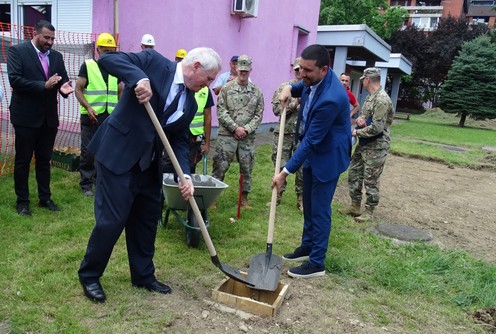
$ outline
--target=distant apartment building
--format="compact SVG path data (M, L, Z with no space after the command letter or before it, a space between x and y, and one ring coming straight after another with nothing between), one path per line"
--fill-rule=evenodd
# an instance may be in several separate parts
M487 24L491 29L494 28L496 16L496 1L492 0L488 1L489 0L472 0L468 9L467 17L471 18L474 24L480 23Z
M494 27L496 12L496 0L404 0L389 0L390 6L399 6L409 12L409 17L405 24L412 24L426 31L431 31L436 29L439 22L440 18L450 16L458 18L468 18L472 24L477 24L481 23L486 24L491 28Z

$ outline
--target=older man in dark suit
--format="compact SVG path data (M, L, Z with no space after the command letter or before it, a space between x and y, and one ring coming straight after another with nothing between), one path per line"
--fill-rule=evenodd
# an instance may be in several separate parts
M165 294L172 292L170 287L158 281L154 274L155 268L153 263L154 245L161 208L160 193L162 178L159 168L163 147L143 104L150 102L167 135L176 156L183 171L189 171L189 126L197 110L194 93L212 82L220 69L221 59L214 50L207 48L196 48L191 51L179 65L165 58L152 48L139 53L106 53L99 60L100 65L110 74L115 76L126 84L123 94L112 114L101 125L89 145L89 151L94 154L97 165L97 175L95 201L95 212L96 224L90 237L85 255L78 272L85 296L97 302L105 302L106 296L99 281L107 265L113 248L124 228L131 274L131 282L134 286ZM178 184L184 200L193 195L193 185L189 177L186 184Z
M324 263L331 229L331 204L340 174L348 168L350 160L351 146L351 139L349 109L349 101L345 90L337 77L329 67L330 56L327 50L322 45L311 45L304 49L301 55L300 68L300 74L302 81L285 87L280 94L280 101L284 107L290 97L301 97L301 107L298 120L303 129L300 136L301 143L285 166L283 170L273 178L273 185L281 191L287 176L295 172L303 165L303 196L304 218L303 234L300 246L295 249L293 253L285 254L282 258L292 261L309 260L301 265L288 270L288 276L306 278L326 275Z
M55 37L55 29L48 21L42 20L35 25L32 40L21 44L12 46L8 52L7 70L10 83L13 90L10 107L11 122L15 130L15 157L14 176L15 190L17 197L17 211L20 215L31 216L31 212L29 208L29 192L28 183L30 163L34 152L36 163L36 176L38 187L39 206L44 207L52 211L60 211L51 198L50 183L50 162L58 126L57 91L65 98L73 91L64 64L62 54L52 49Z

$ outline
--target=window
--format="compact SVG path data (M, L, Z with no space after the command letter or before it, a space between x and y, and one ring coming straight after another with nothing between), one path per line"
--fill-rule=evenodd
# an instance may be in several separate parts
M0 22L5 23L11 23L11 5L9 4L0 4ZM3 24L1 25L0 26L0 31L6 31L8 28Z
M393 0L391 1L390 2L390 6L411 6L411 0Z
M473 25L481 24L485 24L488 25L489 23L489 18L487 17L473 17L472 22Z
M290 61L290 64L293 64L294 59L298 56L302 54L301 53L306 46L308 46L308 42L309 30L303 27L298 25L294 25L293 30L293 43Z
M438 25L439 19L438 17L413 17L412 20L412 24L423 30L432 30L436 29Z
M46 20L51 22L51 5L23 5L20 15L22 15L20 22L22 22L22 25L29 26L33 27L38 21L42 20Z
M472 5L487 6L494 6L496 5L496 1L490 0L473 0L472 3Z
M33 27L39 20L44 19L52 23L52 10L53 2L59 0L12 0L8 1L4 0L0 0L0 18L2 22L11 23L14 25L23 26L28 26Z

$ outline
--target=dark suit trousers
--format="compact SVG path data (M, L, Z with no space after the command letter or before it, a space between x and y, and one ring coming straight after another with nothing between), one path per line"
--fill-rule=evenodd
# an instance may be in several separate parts
M81 281L87 283L96 282L103 274L107 265L113 249L123 230L125 229L127 249L132 283L138 285L144 285L155 281L153 259L158 220L160 216L160 204L161 175L158 167L158 158L145 171L141 171L138 163L131 170L122 175L115 175L101 164L96 163L97 173L96 190L94 208L96 223L89 240L85 255L78 272Z
M80 119L81 123L81 151L79 167L80 173L80 188L84 191L88 190L92 190L93 186L95 182L96 174L96 170L94 161L94 157L89 153L87 147L97 130L99 125L103 123L103 121L110 115L107 112L97 115L98 124L92 124L87 114L82 114Z
M29 188L28 184L29 176L29 170L34 151L36 177L38 188L38 196L41 201L45 201L51 198L50 183L50 162L52 155L57 129L49 127L45 124L39 128L33 128L18 126L14 126L15 132L15 149L16 153L15 157L14 176L15 190L17 197L17 203L29 203Z
M303 167L303 194L304 216L304 223L301 247L310 251L310 263L316 266L320 266L323 268L327 250L331 229L331 203L339 178L338 177L328 182L323 182L319 181L313 176L311 167Z

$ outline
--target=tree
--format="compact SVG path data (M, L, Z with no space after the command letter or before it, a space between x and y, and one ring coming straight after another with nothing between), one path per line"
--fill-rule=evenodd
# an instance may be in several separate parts
M452 67L448 73L448 78L442 86L440 100L440 104L444 111L448 113L456 113L460 118L459 126L463 127L467 116L477 120L490 119L496 118L496 44L492 42L490 36L480 36L474 40L464 43L460 52L453 62Z
M389 6L387 0L322 0L320 13L319 24L324 25L362 24L366 24L376 33L382 38L389 38L393 32L399 29L408 16L408 12L402 8Z
M392 52L402 53L405 57L411 61L413 66L410 87L411 90L407 93L408 99L415 99L412 101L432 101L434 106L436 105L438 92L441 85L446 79L454 58L458 53L463 43L488 32L487 25L470 25L468 21L464 19L449 16L441 19L437 28L432 32L426 32L419 29L414 26L408 26L407 29L395 31L387 42L392 46Z

